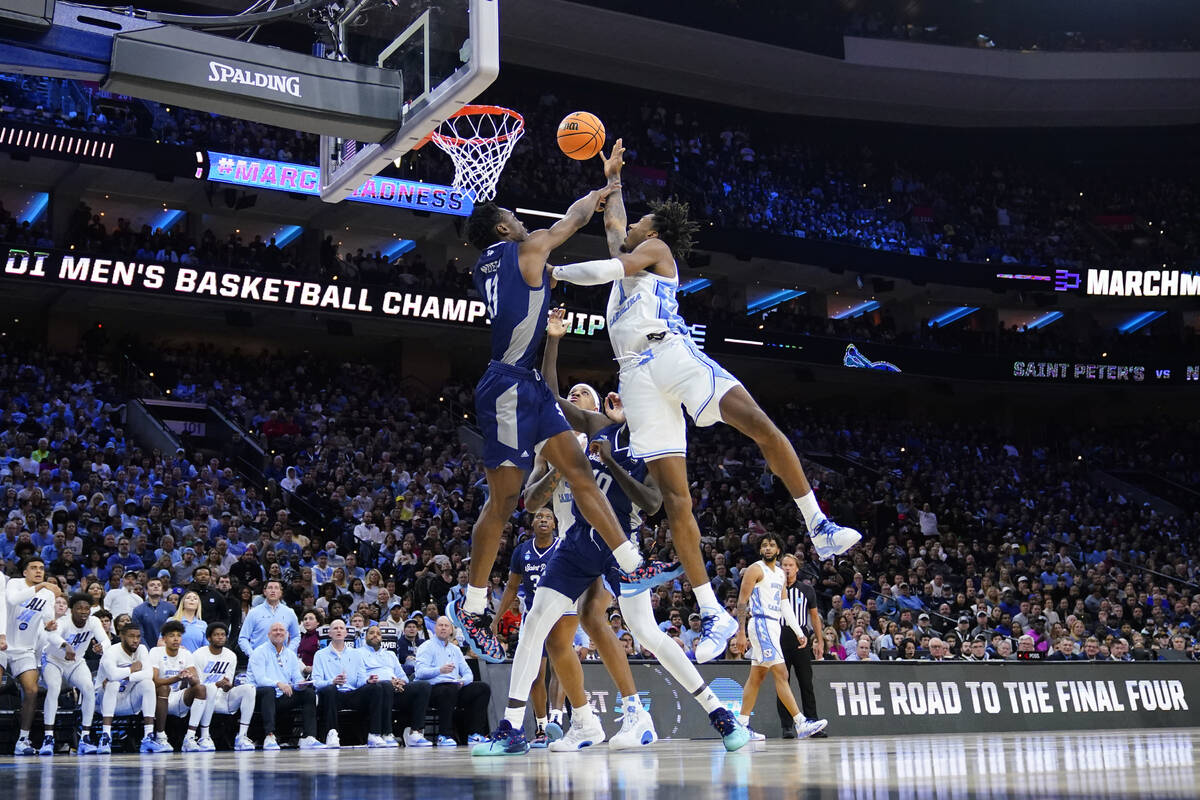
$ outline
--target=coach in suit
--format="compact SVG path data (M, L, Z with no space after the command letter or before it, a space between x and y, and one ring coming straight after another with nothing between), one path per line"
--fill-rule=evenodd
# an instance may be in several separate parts
M785 626L781 636L781 645L784 658L790 672L794 673L799 684L801 707L805 717L810 720L818 719L815 693L813 687L812 660L822 658L823 627L817 607L816 592L810 584L798 581L799 563L795 556L788 554L781 559L781 566L786 575L785 602L790 603L807 636L803 648L794 633ZM777 709L780 717L784 738L795 738L795 727L791 716L781 702L777 700ZM822 731L814 734L814 738L824 738L828 735Z

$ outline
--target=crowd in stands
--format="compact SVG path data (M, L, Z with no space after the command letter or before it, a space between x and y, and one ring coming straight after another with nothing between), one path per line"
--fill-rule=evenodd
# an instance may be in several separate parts
M626 195L631 204L672 194L688 201L696 216L719 228L756 231L965 263L1051 267L1112 266L1186 262L1200 253L1195 199L1200 193L1192 174L1155 161L1153 153L1123 166L1094 161L1041 163L1016 142L1004 147L981 147L947 137L945 151L910 147L920 137L881 136L878 130L806 122L782 131L778 118L603 85L556 79L554 92L546 92L542 81L517 71L488 91L485 99L517 108L526 115L526 132L506 167L500 188L503 197L536 198L541 204L571 200L598 178L595 165L562 158L549 134L565 114L582 105L602 117L610 137L623 136L627 148ZM315 163L316 136L186 110L144 104L155 109L151 130L136 129L137 135L277 159ZM448 159L432 148L408 157L405 175L449 184L454 176ZM0 81L12 97L4 102L9 114L44 115L14 81ZM1095 223L1097 217L1128 216L1133 233L1117 233Z
M689 4L685 10L670 2L647 3L630 0L583 0L586 4L792 48L837 56L841 53L842 36L899 39L952 46L990 49L1109 52L1195 51L1200 35L1187 15L1188 7L1183 3L1161 3L1150 9L1135 9L1123 4L1111 3L1082 10L1049 7L1035 3L994 2L987 0L966 4L951 1L916 4L883 0L837 0L800 4L777 0L706 0Z
M435 621L463 585L472 524L483 501L482 467L455 433L471 390L464 384L447 384L436 396L400 390L387 367L263 354L255 356L197 348L159 351L158 375L178 375L172 396L221 406L260 439L269 457L259 486L214 453L151 453L128 439L120 424L123 393L105 363L31 351L6 352L0 377L0 478L6 486L0 553L10 572L21 555L37 551L63 587L89 593L97 609L137 617L148 578L160 578L170 604L192 589L204 598L203 613L228 621L235 642L270 580L281 581L282 599L310 629L338 617L359 633L373 622L392 620L413 647L432 636ZM988 658L1031 650L1087 658L1194 659L1200 611L1200 569L1195 558L1200 515L1168 516L1130 501L1088 479L1090 468L1132 465L1191 481L1200 430L1190 428L1152 437L1152 424L1099 435L1081 428L1068 436L1023 432L1019 441L980 424L932 425L784 406L774 416L808 459L809 477L831 515L866 532L865 541L842 561L819 562L779 484L765 471L751 442L719 426L694 436L689 465L704 548L718 597L733 605L741 571L756 559L757 537L768 531L779 534L817 590L831 641L825 657L849 656L865 634L876 656L907 658L969 655L978 637ZM656 616L686 650L695 637L695 598L686 582L662 586L652 595ZM499 600L511 549L528 534L528 517L518 513L506 528L492 583L492 600ZM649 518L641 532L643 551L665 560L672 554L666 522ZM855 461L862 469L836 472L821 463L822 452ZM631 656L646 656L630 637ZM581 654L595 655L581 634Z

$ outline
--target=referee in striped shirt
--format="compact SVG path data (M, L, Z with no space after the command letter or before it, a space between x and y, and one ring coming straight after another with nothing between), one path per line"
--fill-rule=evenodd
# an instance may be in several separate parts
M813 687L812 660L822 658L823 628L817 605L815 589L809 584L798 580L799 562L793 554L782 556L781 566L786 576L786 597L802 626L807 639L804 647L800 647L795 633L785 625L781 635L781 646L787 667L797 676L800 691L801 709L808 720L818 720L815 693ZM777 709L780 717L784 738L795 738L795 729L792 718L782 703L777 700ZM815 738L824 738L828 735L821 731L814 735Z

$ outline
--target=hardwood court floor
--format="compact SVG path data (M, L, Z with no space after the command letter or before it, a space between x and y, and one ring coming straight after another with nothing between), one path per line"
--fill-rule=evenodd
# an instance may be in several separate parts
M1084 734L1045 733L795 741L770 740L730 755L714 741L663 741L641 752L609 752L605 745L573 755L535 751L527 757L472 759L464 749L299 751L108 757L0 758L0 796L23 800L366 800L373 798L436 800L532 800L536 798L610 798L614 800L736 798L748 800L783 798L914 798L1041 798L1118 797L1177 798L1200 796L1199 729L1155 731L1095 731Z

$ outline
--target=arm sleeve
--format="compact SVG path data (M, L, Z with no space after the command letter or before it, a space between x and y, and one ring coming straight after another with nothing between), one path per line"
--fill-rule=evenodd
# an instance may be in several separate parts
M117 667L115 658L107 655L101 659L99 667L100 678L104 681L118 681L130 677L130 669L123 667Z
M273 685L269 680L269 674L267 665L264 661L263 654L256 650L250 654L247 669L248 675L250 682L259 687L269 686Z
M287 679L289 684L295 686L303 682L304 678L300 668L300 659L293 653L288 660L288 670Z
M438 676L438 670L433 661L433 649L430 642L426 642L419 647L416 652L416 656L414 676L415 680L429 680Z
M88 626L92 633L95 641L99 643L101 648L102 654L107 652L112 645L106 632L104 631L103 624L99 619L93 616L88 618Z
M781 606L782 616L784 621L788 626L795 633L798 638L804 637L803 631L791 603L788 600L785 588L783 595Z
M330 674L326 650L322 649L317 651L314 657L311 679L316 689L322 689L332 684L332 680L336 673Z
M57 649L62 648L66 643L65 639L56 631L47 631L43 630L42 634L44 646L51 649Z
M465 686L474 680L473 674L467 664L460 648L455 647L455 659L458 670L460 683Z
M294 611L289 608L289 618L287 626L289 637L288 647L293 653L297 653L300 641L301 633L297 619Z
M394 677L398 679L402 682L407 683L408 679L406 674L397 656L394 652L389 652L390 663L393 671Z
M253 652L250 635L256 619L256 609L251 607L244 620L238 638L238 647L248 656L252 656Z
M130 682L136 682L152 680L156 671L150 664L148 652L143 644L133 659L142 663L142 669L138 672L131 672L129 676Z
M591 261L555 266L552 270L552 274L555 279L578 285L602 285L625 277L624 266L620 260L616 258Z
M368 676L366 668L365 660L357 647L351 651L353 655L352 660L354 663L354 673L347 676L348 682L353 688L358 688L366 684Z

